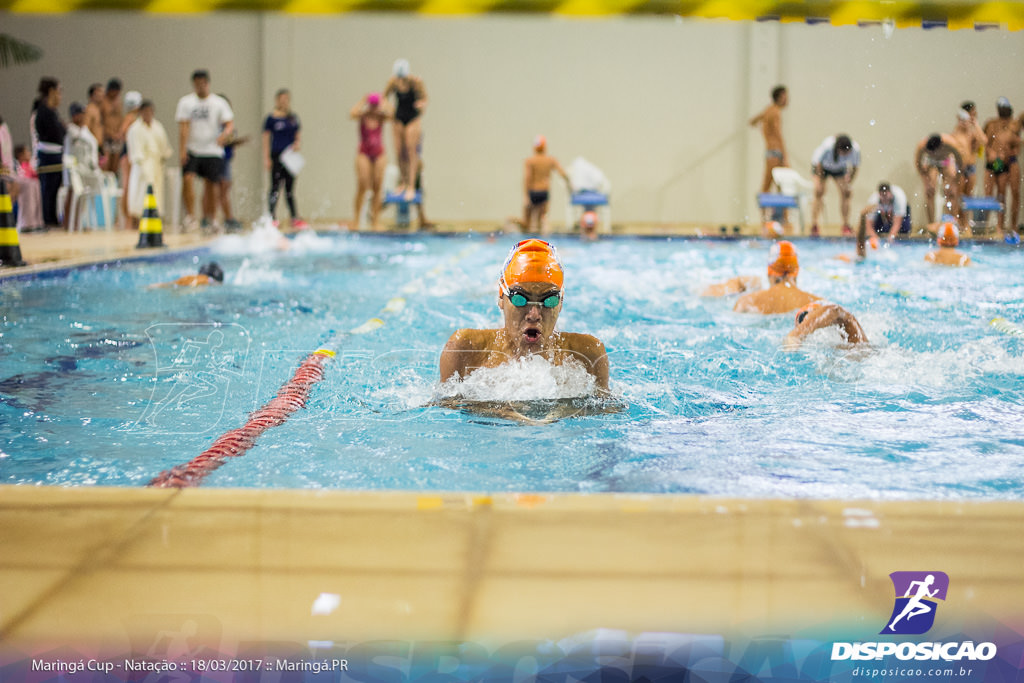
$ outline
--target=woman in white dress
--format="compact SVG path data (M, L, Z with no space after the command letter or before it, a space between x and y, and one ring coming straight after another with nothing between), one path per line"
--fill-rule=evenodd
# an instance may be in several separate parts
M155 107L151 101L147 100L140 105L140 116L129 128L127 134L127 149L132 164L128 186L128 206L134 228L138 228L139 220L144 211L147 187L152 184L159 214L163 216L165 211L164 194L164 166L166 161L173 153L165 130L161 123L155 119Z

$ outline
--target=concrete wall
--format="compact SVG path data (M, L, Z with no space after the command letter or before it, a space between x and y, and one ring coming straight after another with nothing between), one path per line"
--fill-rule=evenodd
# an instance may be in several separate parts
M10 123L16 141L26 141L29 107L40 75L55 75L64 83L64 109L74 99L84 100L87 85L115 75L156 102L159 117L171 130L175 102L190 89L189 74L197 66L211 69L214 91L226 93L235 105L238 129L256 137L278 87L289 87L303 124L307 166L298 182L299 207L309 219L348 219L352 212L357 131L347 112L363 93L384 88L393 60L402 55L425 81L431 99L424 121L424 161L431 216L442 220L499 220L519 212L522 162L536 133L546 134L551 152L566 164L580 154L602 167L612 180L615 222L745 223L758 220L754 198L763 168L763 142L745 121L768 103L770 88L781 81L790 87L791 103L784 115L784 130L793 166L806 174L811 152L824 137L843 130L861 144L865 158L853 201L861 204L881 176L919 192L912 166L913 145L930 131L951 131L960 100L976 99L984 119L992 115L999 94L1024 104L1024 87L1016 76L1024 65L1024 33L900 29L887 36L881 27L839 27L635 17L578 20L544 16L450 18L364 14L309 16L249 13L175 17L127 13L94 13L57 16L1 15L5 32L45 48L42 62L0 70L1 114ZM257 143L239 149L235 165L236 209L246 219L259 215L266 183ZM563 216L565 194L556 184L551 213ZM834 190L826 206L831 223L839 219Z

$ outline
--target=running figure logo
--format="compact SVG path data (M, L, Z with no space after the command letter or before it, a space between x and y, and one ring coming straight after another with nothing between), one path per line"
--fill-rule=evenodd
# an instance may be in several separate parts
M896 596L893 611L885 627L879 634L893 634L910 635L923 634L933 626L937 608L937 600L946 600L949 583L949 578L945 573L936 571L924 572L904 572L891 572L890 577L893 583Z

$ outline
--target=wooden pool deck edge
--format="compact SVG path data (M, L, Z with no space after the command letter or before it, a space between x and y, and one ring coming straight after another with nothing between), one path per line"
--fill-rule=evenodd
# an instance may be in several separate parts
M129 646L135 629L152 629L164 620L215 624L221 638L238 641L367 641L396 638L500 643L526 639L559 639L598 628L681 633L791 633L820 624L878 631L893 605L892 571L944 571L951 578L943 618L964 621L983 619L1024 628L1024 502L878 501L735 499L680 495L325 491L311 490L70 488L0 485L0 642L24 648L51 641ZM337 609L318 613L314 605L320 595L337 596Z

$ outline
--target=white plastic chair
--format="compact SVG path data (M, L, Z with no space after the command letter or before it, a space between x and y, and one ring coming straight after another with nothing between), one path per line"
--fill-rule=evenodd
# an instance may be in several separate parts
M805 206L813 194L814 186L812 182L804 178L792 168L779 166L772 169L772 175L774 182L778 185L780 194L797 198L800 226L800 234L805 236Z
M73 200L71 204L67 223L69 232L74 232L80 230L82 226L82 211L83 205L88 208L100 194L97 187L87 185L85 179L78 166L75 157L65 154L63 161L68 177ZM67 189L61 188L65 191L58 194L58 206L64 208Z

